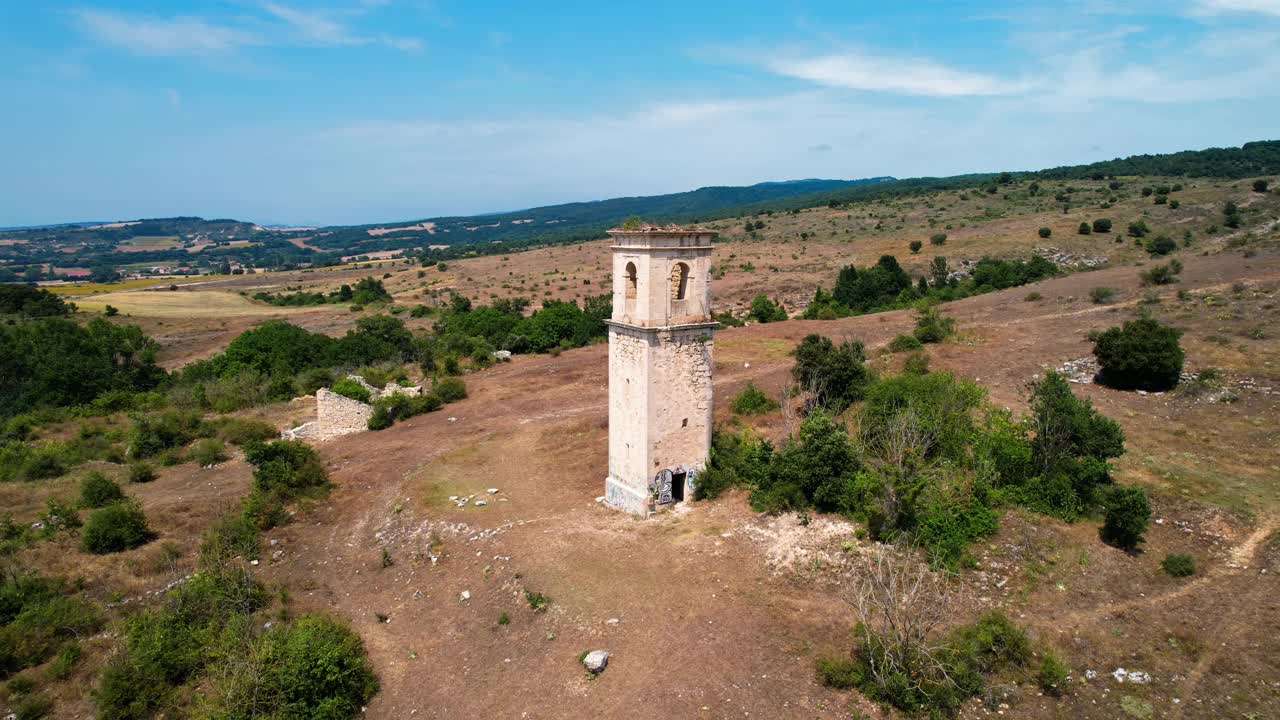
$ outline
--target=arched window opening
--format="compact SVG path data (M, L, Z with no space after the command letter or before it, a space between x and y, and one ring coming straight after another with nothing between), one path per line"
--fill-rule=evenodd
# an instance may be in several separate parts
M631 300L635 300L637 296L637 269L634 263L629 262L626 266L625 273L625 299Z
M689 266L682 262L678 262L673 266L671 274L671 298L674 300L685 300L687 295L689 276Z

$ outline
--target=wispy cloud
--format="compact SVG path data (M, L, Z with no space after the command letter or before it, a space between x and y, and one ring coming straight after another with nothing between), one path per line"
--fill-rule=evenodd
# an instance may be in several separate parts
M101 42L123 48L138 54L161 56L194 56L227 54L247 45L259 44L261 39L249 32L196 17L186 16L163 18L135 15L108 11L81 9L73 13L84 30Z
M249 46L286 45L305 45L321 47L353 47L379 45L406 52L417 52L423 50L423 41L414 37L380 34L364 34L354 30L347 20L365 13L379 4L366 3L361 7L339 12L304 10L273 2L262 4L259 16L237 16L234 21L219 21L192 15L166 17L93 9L81 9L71 12L77 23L87 33L99 41L140 55L205 57L230 54Z
M865 53L846 52L807 57L780 57L767 61L766 66L771 72L824 86L864 91L935 97L990 96L1013 94L1028 89L1026 84L982 73L955 68L928 59L907 57L879 56Z
M1201 14L1207 14L1246 13L1270 15L1280 17L1280 0L1197 0L1194 5L1194 10Z
M326 46L358 46L378 44L404 51L417 51L422 49L423 45L420 39L410 37L383 35L369 36L360 34L354 31L334 13L320 10L304 10L275 3L265 3L262 8L270 15L283 22L305 43Z

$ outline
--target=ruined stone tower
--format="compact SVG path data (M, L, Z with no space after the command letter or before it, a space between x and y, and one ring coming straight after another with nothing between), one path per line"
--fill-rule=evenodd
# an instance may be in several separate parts
M609 470L604 497L611 506L639 515L688 498L707 459L712 428L712 332L716 326L710 311L710 268L714 231L691 228L645 226L637 229L611 229L613 269L613 306L609 329Z

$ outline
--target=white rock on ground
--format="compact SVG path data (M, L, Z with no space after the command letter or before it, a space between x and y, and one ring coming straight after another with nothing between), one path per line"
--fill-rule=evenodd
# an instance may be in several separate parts
M583 662L584 667L590 672L594 674L598 674L604 671L607 666L609 657L609 652L602 650L596 650L590 652L584 657Z

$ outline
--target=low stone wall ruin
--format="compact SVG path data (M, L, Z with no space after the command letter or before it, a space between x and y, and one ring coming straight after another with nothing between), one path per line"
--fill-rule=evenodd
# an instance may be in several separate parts
M287 439L320 441L368 430L368 423L373 413L372 405L333 392L325 387L316 391L317 420L281 432L282 438ZM381 390L370 385L362 377L351 375L350 379L356 381L369 390L372 401L396 394L419 396L423 390L419 386L404 387L390 382Z

